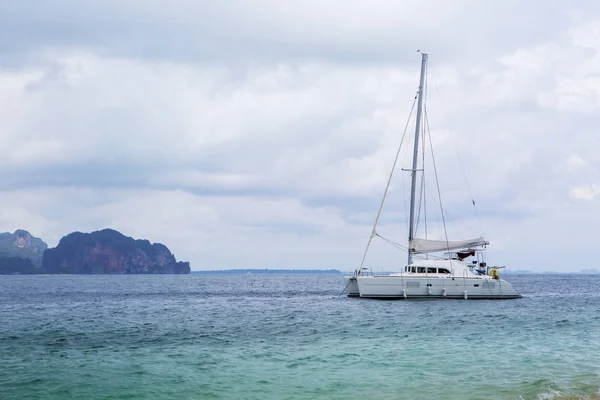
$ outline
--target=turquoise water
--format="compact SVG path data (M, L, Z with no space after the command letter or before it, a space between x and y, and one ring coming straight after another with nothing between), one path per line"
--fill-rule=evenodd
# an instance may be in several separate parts
M0 399L422 399L600 399L600 276L570 275L509 276L509 281L526 297L508 301L381 301L336 297L345 285L340 275L165 275L161 276L0 276Z

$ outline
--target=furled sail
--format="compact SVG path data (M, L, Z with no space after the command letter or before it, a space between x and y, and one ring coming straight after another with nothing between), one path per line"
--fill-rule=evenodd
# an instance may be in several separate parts
M482 237L472 239L456 241L432 240L415 238L409 242L409 249L415 253L426 253L469 248L479 246L488 245L489 243Z

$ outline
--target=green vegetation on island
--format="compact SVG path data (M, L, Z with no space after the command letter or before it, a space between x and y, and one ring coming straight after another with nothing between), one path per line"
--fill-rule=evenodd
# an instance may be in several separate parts
M175 257L164 244L156 243L151 243L147 240L137 240L126 236L115 230L106 229L89 233L75 232L63 237L55 248L48 249L47 245L41 239L33 237L26 230L18 230L13 233L0 233L0 274L185 274L190 273L190 266L188 262L176 261Z

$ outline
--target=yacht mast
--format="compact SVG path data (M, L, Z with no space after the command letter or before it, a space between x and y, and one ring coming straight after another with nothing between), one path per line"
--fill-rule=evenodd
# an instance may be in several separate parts
M416 123L414 145L413 163L411 173L411 191L410 214L410 219L408 241L409 241L408 258L408 265L412 264L412 252L410 248L410 242L414 239L415 229L414 225L416 182L417 164L418 160L419 140L420 128L421 122L422 106L424 87L424 79L428 54L422 52L422 61L418 94L418 102L416 119Z

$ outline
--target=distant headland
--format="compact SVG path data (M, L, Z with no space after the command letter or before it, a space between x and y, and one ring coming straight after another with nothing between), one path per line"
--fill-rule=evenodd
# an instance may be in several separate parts
M12 233L0 233L0 274L190 274L190 266L188 262L176 261L175 257L165 245L128 237L113 229L105 229L88 233L74 232L63 237L55 248L49 248L45 242L20 229Z

